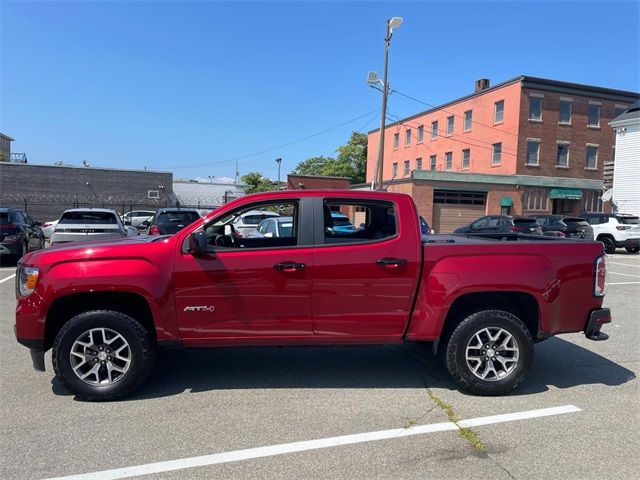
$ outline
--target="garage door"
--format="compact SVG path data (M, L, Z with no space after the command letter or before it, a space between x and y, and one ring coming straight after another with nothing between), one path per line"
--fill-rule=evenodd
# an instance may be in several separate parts
M486 209L486 192L450 191L434 190L433 218L433 227L436 233L450 233L458 227L468 224L476 219L485 215Z

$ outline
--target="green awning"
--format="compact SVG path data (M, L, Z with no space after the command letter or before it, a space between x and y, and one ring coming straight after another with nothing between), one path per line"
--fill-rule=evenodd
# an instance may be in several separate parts
M579 200L582 198L582 191L578 189L559 188L555 188L550 191L549 198L552 199L558 199Z
M503 207L512 207L513 205L513 199L509 196L503 196L500 201L500 206Z

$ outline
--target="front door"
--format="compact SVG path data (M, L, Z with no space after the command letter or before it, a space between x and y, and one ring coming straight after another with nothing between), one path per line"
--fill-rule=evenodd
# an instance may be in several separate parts
M402 210L392 201L326 198L316 203L316 246L314 264L313 297L313 327L317 336L333 337L334 341L392 341L401 339L407 323L421 262L421 246L417 212L410 205L411 199L399 199L406 202ZM354 229L334 228L332 211L339 211L355 222ZM415 218L398 219L398 211L409 217L415 211ZM405 227L403 235L399 235L399 224Z
M251 204L213 219L202 227L206 232L211 253L205 256L193 256L187 250L188 238L177 256L175 271L175 300L180 331L185 343L190 345L231 342L237 344L246 339L248 343L256 343L256 337L268 343L286 342L287 337L312 335L311 296L313 265L313 247L305 244L307 235L300 220L305 206L301 200L286 199L287 201ZM273 211L287 226L279 236L265 237L257 231L252 235L238 237L232 229L233 220L244 212L258 208Z

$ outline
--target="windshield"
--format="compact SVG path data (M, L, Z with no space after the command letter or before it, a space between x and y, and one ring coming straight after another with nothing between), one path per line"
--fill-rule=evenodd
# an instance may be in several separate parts
M108 212L96 212L89 211L85 212L65 212L59 220L59 224L112 224L117 225L117 222L115 214Z
M187 224L191 223L199 218L198 214L195 212L186 212L183 211L179 212L165 212L161 213L158 217L157 223L160 224L173 224L171 223Z

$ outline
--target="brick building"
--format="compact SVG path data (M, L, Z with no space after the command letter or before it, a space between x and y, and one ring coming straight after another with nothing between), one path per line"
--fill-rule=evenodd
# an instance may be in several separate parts
M446 232L485 214L528 214L539 212L576 214L584 210L602 210L603 163L613 160L615 136L608 123L640 97L637 93L525 76L521 76L491 87L486 79L478 80L472 94L390 124L386 127L383 178L387 184L393 179L389 191L404 191L413 195L421 214L439 231ZM368 138L367 182L374 181L379 130L372 130Z

